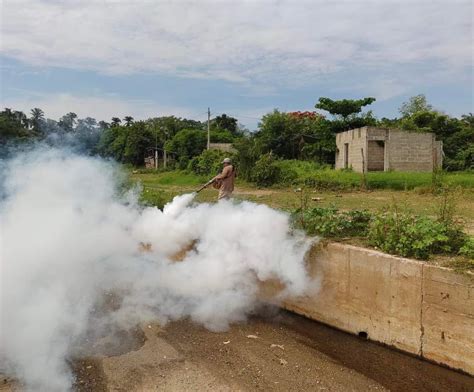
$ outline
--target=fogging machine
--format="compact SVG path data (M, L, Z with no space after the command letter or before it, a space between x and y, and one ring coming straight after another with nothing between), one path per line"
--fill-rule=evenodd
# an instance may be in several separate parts
M209 181L196 191L196 193L198 193L204 189L208 186L214 183L215 181L215 179L212 179Z

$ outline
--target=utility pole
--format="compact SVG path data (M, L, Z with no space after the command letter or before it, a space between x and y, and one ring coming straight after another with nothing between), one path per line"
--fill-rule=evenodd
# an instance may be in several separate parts
M166 170L167 164L167 153L165 145L167 140L168 132L166 128L165 127L165 132L164 130L165 136L165 142L163 146L163 166Z
M155 155L154 153L155 159L154 161L155 165L155 170L159 169L158 168L158 149L157 145L158 141L158 133L156 125L155 126Z
M210 148L210 113L211 115L209 106L208 109L208 113L207 130L207 150L211 149Z

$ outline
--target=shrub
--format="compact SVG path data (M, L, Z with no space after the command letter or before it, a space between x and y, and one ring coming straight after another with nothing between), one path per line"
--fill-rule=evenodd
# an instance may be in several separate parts
M371 213L365 210L338 211L336 207L319 207L307 209L303 196L301 207L294 212L292 216L294 225L305 230L308 234L339 238L344 237L364 237L370 245L374 246L385 252L398 255L420 259L427 259L434 254L441 254L460 255L474 260L474 239L463 232L462 228L454 219L454 207L451 193L446 192L441 195L438 214L436 218L414 215L408 212L399 212L396 204L387 211L379 213Z
M296 224L300 227L306 230L307 233L313 235L315 234L327 237L341 237L358 236L363 237L367 235L368 226L372 218L372 214L365 210L354 210L346 212L340 212L337 208L331 207L318 207L307 210L298 210L294 213L293 218Z
M220 171L222 167L221 163L224 158L230 154L217 150L204 150L199 156L195 157L189 162L188 169L198 175L205 176L215 175Z
M259 160L255 164L254 168L252 172L251 180L255 182L259 186L270 186L275 184L279 182L281 178L281 169L276 165L275 160L272 154L268 153L261 156Z
M235 158L236 163L239 169L239 176L244 179L248 181L252 181L252 175L255 164L261 155L261 149L255 138L242 138L237 140L233 144L233 146L237 151Z
M467 257L473 260L474 260L474 238L470 237L469 236L461 247L459 251L459 254Z
M460 248L465 241L466 236L458 226L452 223L446 223L424 216L418 216L405 213L400 213L395 210L391 210L387 212L377 215L371 222L368 233L368 239L370 244L379 248L385 252L400 255L406 257L413 257L419 259L427 259L431 254L448 253L458 253Z
M178 160L177 166L179 170L185 170L188 166L190 161L188 157L186 156L181 156Z

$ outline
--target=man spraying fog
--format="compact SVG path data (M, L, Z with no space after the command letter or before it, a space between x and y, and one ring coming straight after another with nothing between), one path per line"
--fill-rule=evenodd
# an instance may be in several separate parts
M222 172L213 178L213 184L214 188L219 189L218 200L225 199L230 199L231 196L234 189L234 183L236 175L235 169L232 163L230 158L226 158L221 162L224 166Z

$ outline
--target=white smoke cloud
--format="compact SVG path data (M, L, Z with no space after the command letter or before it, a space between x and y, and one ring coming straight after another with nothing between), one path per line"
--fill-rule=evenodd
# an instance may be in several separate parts
M290 233L288 216L264 206L246 202L235 204L228 202L192 205L193 195L187 194L176 198L161 211L155 208L139 208L132 192L120 197L117 176L121 175L112 163L53 150L42 151L19 156L7 164L3 193L7 195L0 205L1 233L1 279L0 368L22 381L28 389L38 391L65 391L71 386L72 378L66 361L74 356L78 343L92 330L99 328L122 328L152 319L164 322L188 316L214 331L223 330L231 323L243 320L256 305L259 281L278 279L286 286L281 296L302 294L310 285L304 265L304 257L310 242L298 233ZM104 294L116 295L120 306L100 313L100 304ZM194 243L181 262L173 262L173 255ZM140 251L139 242L149 244L149 252Z

